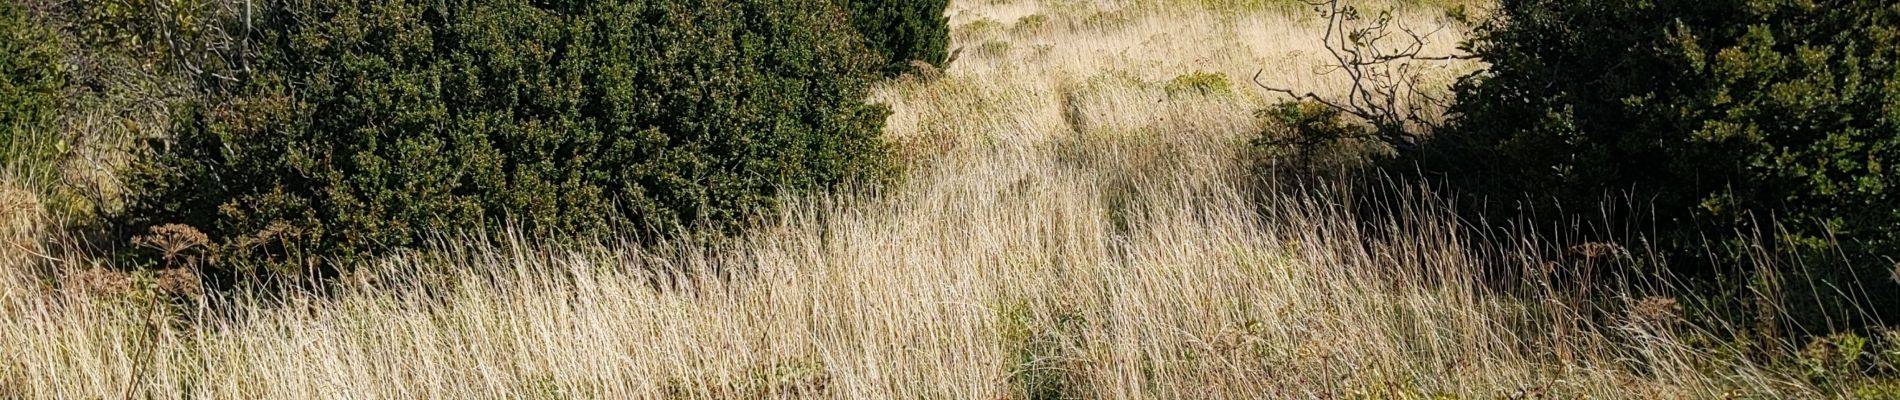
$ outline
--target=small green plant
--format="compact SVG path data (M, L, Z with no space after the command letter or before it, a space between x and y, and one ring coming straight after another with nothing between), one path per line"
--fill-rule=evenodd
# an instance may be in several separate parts
M1075 398L1081 395L1082 384L1073 365L1068 365L1065 355L1075 346L1070 335L1080 330L1085 322L1079 314L1068 312L1058 312L1046 318L1037 314L1036 305L1026 300L1018 300L1002 305L999 324L1001 338L1013 356L1010 377L1014 391L1011 398L1022 400L1051 400Z
M1171 96L1187 95L1210 96L1221 96L1233 94L1232 84L1224 73L1201 71L1196 71L1175 77L1164 85L1165 91Z
M1900 395L1900 370L1895 370L1896 365L1890 357L1900 345L1893 340L1900 337L1891 332L1885 332L1884 337L1878 336L1872 339L1851 333L1842 333L1814 338L1796 354L1793 362L1801 376L1824 392L1836 394L1843 398L1862 399L1890 399Z
M1005 25L993 19L983 18L966 23L955 28L954 35L962 42L969 42L992 36L1004 31Z
M1109 30L1122 27L1134 21L1133 11L1126 9L1119 9L1121 10L1099 11L1091 14L1083 19L1080 24L1082 26L1102 30Z
M1040 14L1031 14L1018 19L1011 29L1018 34L1032 33L1039 32L1045 29L1049 26L1049 19L1046 15Z
M1255 116L1261 120L1262 130L1249 141L1250 154L1256 170L1265 175L1282 176L1295 171L1300 175L1325 174L1348 171L1390 151L1379 143L1371 127L1349 120L1340 109L1312 101L1297 101L1280 103L1257 111Z
M991 58L1002 58L1007 57L1011 50L1012 46L1009 42L997 40L983 42L977 49L977 55L982 57Z
M1836 334L1813 339L1804 347L1796 361L1801 367L1806 377L1814 381L1832 382L1845 380L1858 374L1866 353L1867 340L1863 337L1853 334Z

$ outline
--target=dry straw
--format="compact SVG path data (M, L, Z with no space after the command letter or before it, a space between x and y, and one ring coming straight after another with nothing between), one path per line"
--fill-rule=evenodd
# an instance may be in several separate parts
M78 274L85 282L48 285L15 267L0 270L0 393L9 398L405 399L420 398L763 398L933 399L1064 398L1420 398L1442 395L1476 398L1712 398L1734 391L1781 399L1811 394L1753 365L1725 363L1659 334L1611 341L1608 328L1579 322L1577 308L1557 297L1507 297L1481 289L1479 263L1515 254L1505 244L1479 255L1444 213L1420 199L1403 230L1367 235L1337 190L1265 195L1249 189L1237 145L1260 127L1251 112L1273 100L1243 83L1223 96L1168 96L1164 82L1196 70L1244 78L1265 67L1264 78L1293 88L1337 91L1343 81L1312 73L1322 63L1311 19L1279 7L1206 9L1184 1L1160 6L1114 1L972 1L952 5L952 23L966 28L985 20L1001 29L961 30L955 47L991 46L992 52L965 51L936 77L892 81L874 97L893 107L889 135L911 159L908 180L878 195L843 194L790 200L791 212L742 238L716 244L550 246L507 234L446 240L434 249L388 260L334 294L264 301L244 294L202 303L124 301L56 286L120 286L119 276ZM1645 300L1632 315L1655 320L1675 311L1664 300ZM1412 25L1439 22L1433 9L1410 9L1399 16ZM156 278L175 287L188 278L171 271ZM1037 29L1006 29L1032 15ZM1446 50L1457 37L1440 37L1434 46ZM29 258L6 252L0 258L16 264ZM171 254L190 247L156 244Z

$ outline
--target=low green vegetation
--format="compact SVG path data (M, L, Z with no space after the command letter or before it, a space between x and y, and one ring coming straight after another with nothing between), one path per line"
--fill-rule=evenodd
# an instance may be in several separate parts
M1087 322L1082 315L1054 304L1032 304L1027 300L1019 299L1001 304L998 324L1000 340L1008 353L1010 362L1008 374L1011 383L1007 398L1025 400L1058 400L1085 396L1086 381L1077 371L1085 367L1072 361L1080 358L1070 354L1079 350L1078 335ZM1052 315L1038 315L1037 310L1046 310Z
M1019 34L1034 34L1050 27L1050 18L1042 14L1032 14L1020 18L1011 26L1011 30Z
M1472 220L1522 222L1541 234L1564 232L1579 242L1618 243L1644 255L1640 271L1668 271L1716 299L1747 293L1776 298L1792 326L1763 330L1829 330L1870 325L1900 317L1900 296L1888 295L1900 281L1900 176L1891 170L1900 158L1900 7L1880 1L1815 2L1756 0L1646 2L1507 0L1478 25L1464 48L1486 67L1454 84L1445 124L1415 128L1413 99L1388 103L1391 69L1360 68L1360 83L1374 86L1374 95L1328 105L1289 103L1262 111L1270 128L1253 143L1263 151L1295 154L1274 167L1300 163L1338 166L1337 149L1353 140L1397 130L1427 130L1388 137L1423 138L1422 142L1366 147L1359 157L1387 158L1388 172L1419 173L1465 198L1461 203ZM1362 117L1399 115L1380 127L1336 123L1325 107ZM1756 305L1730 299L1731 317L1753 316ZM1390 27L1377 26L1355 34L1391 36ZM1771 271L1755 271L1743 265L1779 265ZM1341 12L1347 24L1360 14Z
M1813 339L1799 350L1799 356L1792 361L1789 368L1799 372L1799 376L1824 391L1848 394L1847 398L1862 399L1885 399L1900 398L1900 379L1892 378L1900 375L1900 331L1881 331L1871 337L1848 333L1830 335Z
M1379 151L1371 140L1370 128L1349 119L1340 111L1317 102L1303 101L1279 103L1256 112L1256 116L1262 120L1263 129L1248 142L1248 153L1254 168L1263 174L1275 177L1327 176L1357 169L1367 164L1368 154L1375 154Z
M886 111L863 101L882 62L830 1L644 0L556 3L509 0L465 0L452 2L324 0L283 4L258 14L248 72L237 84L206 88L207 94L178 113L172 137L148 144L155 153L129 172L132 197L120 223L129 233L172 222L196 228L211 238L208 260L221 266L260 265L270 276L325 276L352 262L418 244L432 235L515 227L550 236L587 236L608 231L653 236L701 225L726 226L774 208L778 193L880 181L890 173L879 134Z
M1867 310L1888 320L1900 316L1900 299L1889 273L1900 254L1900 161L1900 8L1887 1L1862 0L1822 2L1757 0L1624 2L1609 1L1512 0L1500 2L1495 21L1479 28L1469 49L1490 67L1457 86L1452 124L1441 131L1419 161L1460 190L1495 204L1482 207L1544 218L1545 223L1567 226L1576 218L1610 218L1635 224L1633 231L1579 232L1597 240L1618 240L1640 231L1651 250L1667 253L1670 268L1691 277L1714 277L1730 270L1722 266L1758 252L1789 257L1803 269L1783 278L1796 316L1812 327L1852 322L1847 309Z
M1189 94L1205 96L1221 96L1233 94L1233 87L1226 75L1218 72L1196 71L1174 77L1164 85L1164 90L1172 96Z
M1310 18L1282 15L1337 6L1296 0L980 1L959 5L959 29L947 27L946 0L300 0L280 3L220 0L28 0L0 3L0 275L0 357L0 392L28 397L295 397L349 381L359 397L478 397L487 392L522 398L1276 398L1900 398L1900 240L1900 6L1872 0L1503 0L1475 15L1462 0L1402 0ZM1476 28L1462 49L1479 69L1446 92L1406 70L1362 67L1428 61L1365 51L1429 22ZM1306 59L1322 59L1356 80L1302 80L1320 94L1258 109L1260 75L1226 75L1261 59L1301 80ZM1246 46L1257 20L1333 26L1322 46ZM1375 166L1393 174L1368 186L1342 183ZM950 41L969 52L946 74ZM1458 5L1444 14L1405 8ZM287 285L226 285L244 278ZM88 179L127 185L109 193Z
M27 174L36 186L42 185L57 172L48 167L57 166L64 145L55 131L61 92L68 79L59 59L61 55L53 33L42 23L35 21L22 4L15 2L0 3L0 164L14 172Z
M1681 299L1684 325L1666 329L1719 360L1705 367L1717 372L1734 360L1762 360L1824 392L1859 398L1896 397L1895 335L1885 326L1900 314L1900 175L1892 170L1900 160L1900 7L1885 1L1607 1L1503 0L1462 47L1486 67L1454 84L1445 123L1375 125L1346 114L1415 115L1391 93L1355 99L1357 103L1288 102L1260 111L1267 128L1252 141L1260 175L1278 177L1380 164L1386 172L1420 178L1454 194L1465 218L1484 230L1475 235L1559 237L1568 244L1547 249L1553 257L1588 261L1554 265L1552 273L1574 280L1581 297L1625 281ZM1366 141L1394 129L1421 142ZM1358 81L1383 90L1383 75Z
M946 61L950 30L944 12L950 0L910 0L900 1L878 0L845 0L850 9L852 22L868 41L870 47L885 61L880 70L885 76L894 76L911 70L913 61L921 61L941 68Z

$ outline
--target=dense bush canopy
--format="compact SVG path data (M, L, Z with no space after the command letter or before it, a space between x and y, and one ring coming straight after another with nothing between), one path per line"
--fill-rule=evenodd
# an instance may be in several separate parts
M1846 292L1895 290L1886 278L1900 252L1900 128L1900 4L1885 0L1796 1L1792 0L1504 0L1499 5L1497 22L1479 29L1470 49L1491 67L1457 87L1456 122L1441 133L1426 158L1428 166L1468 192L1529 205L1532 215L1592 214L1604 209L1639 210L1637 233L1650 234L1662 250L1693 254L1717 254L1750 237L1777 238L1780 254L1817 253L1832 236L1848 254L1823 257L1847 260L1816 283Z
M415 244L430 235L513 224L545 234L590 234L610 229L654 233L703 222L725 223L771 208L780 191L824 187L880 178L887 171L879 132L886 110L863 102L878 62L837 7L824 0L646 0L580 1L479 0L429 1L308 0L288 2L261 17L248 64L251 73L232 89L220 91L180 115L174 139L150 146L158 153L131 175L137 195L124 218L129 229L173 222L195 226L214 238L220 259L258 261L278 267L328 265Z
M870 45L885 61L881 69L885 75L892 76L908 71L912 61L922 61L940 67L946 62L949 29L945 12L949 0L846 0L851 10L853 23L868 40Z
M60 52L45 24L36 23L23 5L14 2L0 3L0 163L24 168L54 163L58 152L57 141L51 133L59 101L59 91L65 85L66 77L59 62Z

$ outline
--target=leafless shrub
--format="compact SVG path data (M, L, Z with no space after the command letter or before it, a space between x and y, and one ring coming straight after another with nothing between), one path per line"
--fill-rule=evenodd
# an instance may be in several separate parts
M1429 62L1471 59L1469 55L1423 55L1428 38L1447 28L1443 25L1427 30L1416 29L1397 19L1387 9L1371 14L1361 7L1343 4L1338 0L1308 0L1307 4L1314 6L1320 17L1327 21L1321 45L1332 59L1318 74L1345 73L1351 85L1341 98L1330 98L1311 91L1302 92L1263 83L1259 79L1265 68L1256 73L1253 82L1267 91L1286 95L1295 99L1315 102L1360 119L1373 126L1366 134L1402 152L1416 148L1422 135L1437 126L1436 110L1446 101L1430 93L1422 83Z
M265 11L252 0L183 0L179 1L158 1L145 4L149 21L153 22L154 44L168 56L172 64L202 89L240 82L252 71L247 61L251 48L251 31L257 28L259 14Z

